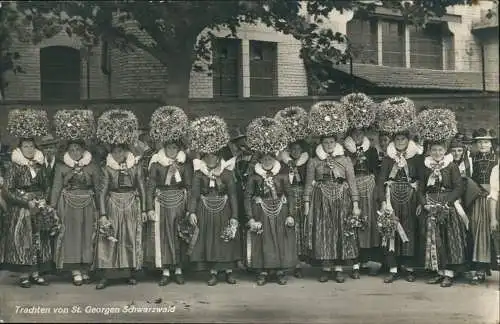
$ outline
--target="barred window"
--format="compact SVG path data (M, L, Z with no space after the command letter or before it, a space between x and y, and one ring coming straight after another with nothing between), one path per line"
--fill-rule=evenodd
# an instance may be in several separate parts
M53 46L40 49L40 68L41 90L41 101L66 100L80 100L81 63L80 52L73 48L62 46Z
M405 50L404 46L405 40L405 26L403 22L386 20L379 21L382 25L382 62L384 66L403 67L405 66Z
M250 96L277 96L277 43L273 42L255 41L250 41Z
M416 26L409 26L410 30L410 49L411 55L410 57L411 67L414 68L441 70L443 69L443 29L441 24L428 24L424 29Z
M347 34L352 48L353 56L353 62L365 64L377 64L378 60L377 45L378 45L377 34L377 22L373 19L368 20L356 18L347 23Z
M214 97L238 97L240 93L241 77L240 68L241 39L218 38L213 44L213 87Z

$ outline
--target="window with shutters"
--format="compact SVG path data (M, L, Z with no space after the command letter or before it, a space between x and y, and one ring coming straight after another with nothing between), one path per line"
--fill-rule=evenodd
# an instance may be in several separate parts
M273 42L255 41L250 41L250 96L277 96L277 43Z
M424 28L413 26L409 26L410 32L410 62L412 68L416 68L440 70L443 70L443 26L440 24L429 24Z
M347 34L352 47L353 57L353 63L372 64L377 64L378 60L377 55L377 22L373 19L368 20L356 18L347 23Z
M382 63L384 66L403 67L405 66L405 26L403 22L397 21L385 20L381 20L380 22L382 26Z
M240 95L241 81L240 65L241 41L240 39L219 38L214 41L213 46L213 87L214 97L236 97Z
M80 100L81 63L80 52L73 48L61 46L44 47L40 51L40 68L41 90L41 97L42 101L72 100Z

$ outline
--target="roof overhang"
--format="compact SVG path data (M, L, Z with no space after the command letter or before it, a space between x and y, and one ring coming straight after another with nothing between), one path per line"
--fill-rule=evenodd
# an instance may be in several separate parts
M374 12L371 14L374 16L384 18L389 18L395 20L403 20L404 18L401 12L401 10L397 9L391 9L383 7L376 7ZM430 20L432 22L443 22L462 23L462 16L454 14L446 14L441 17L431 17Z

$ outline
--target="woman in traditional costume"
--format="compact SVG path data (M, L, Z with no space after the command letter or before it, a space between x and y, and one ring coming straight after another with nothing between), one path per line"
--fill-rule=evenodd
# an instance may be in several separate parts
M427 281L430 284L440 284L442 288L452 286L455 270L465 262L466 234L466 228L468 220L459 202L463 189L463 183L458 166L453 161L453 155L447 153L447 142L457 133L457 125L454 113L447 109L429 109L421 112L417 118L416 128L419 134L429 147L429 156L425 157L424 164L420 169L420 181L419 192L420 204L424 209L421 214L423 226L421 230L425 259L425 269L432 272L437 272L437 276Z
M191 225L199 227L199 236L193 246L189 261L205 264L210 269L209 286L217 285L219 271L223 271L225 275L225 281L230 284L235 284L236 280L233 275L233 269L237 261L241 259L241 252L238 217L238 201L236 184L233 172L234 164L223 159L222 151L227 145L230 139L225 121L217 116L206 116L197 119L190 124L189 133L191 150L200 153L200 159L193 160L194 173L192 185L192 191L188 209Z
M473 253L472 258L474 265L474 269L471 280L471 284L478 284L485 281L486 274L489 270L492 257L491 232L492 223L496 220L490 213L490 208L488 200L490 177L493 169L498 163L497 155L494 153L492 142L496 137L492 130L479 129L474 132L473 139L477 148L477 152L472 155L473 167L472 179L482 187L482 191L479 197L474 202L470 216L470 228L472 236Z
M130 111L120 109L107 111L98 119L97 138L103 143L111 146L111 151L106 158L106 164L103 168L101 175L101 188L99 199L100 218L99 223L99 237L97 241L97 254L96 267L102 270L102 277L96 288L103 289L108 285L108 271L122 269L130 270L130 275L127 283L134 286L137 282L136 273L142 267L142 232L143 222L147 220L145 188L141 165L128 148L137 140L138 132L138 122L136 116Z
M98 210L99 178L100 172L98 164L94 162L92 154L86 148L85 141L92 139L95 133L95 123L93 112L89 110L61 110L55 114L54 121L57 137L67 142L66 151L63 156L63 161L56 164L50 202L57 211L62 223L62 228L56 240L55 258L56 268L60 270L72 270L73 285L79 286L90 281L89 274L90 267L94 260L95 232L99 214Z
M182 139L186 135L188 127L188 118L182 109L174 106L165 106L157 109L152 115L150 123L150 136L154 142L162 143L163 147L151 157L149 164L149 173L146 192L146 202L148 213L148 221L146 227L148 239L145 245L145 262L153 264L155 269L160 269L162 273L159 285L164 286L170 282L171 276L170 271L175 270L175 281L179 284L185 284L181 266L181 242L177 230L178 224L185 216L187 209L187 196L192 180L192 166L187 160L187 156L183 149Z
M391 135L392 140L387 149L387 154L382 163L376 190L378 203L381 208L381 215L391 215L390 227L399 224L400 231L390 233L389 237L382 236L381 244L385 252L390 273L385 279L384 283L390 283L399 278L398 271L398 266L404 271L408 282L414 282L416 278L414 268L418 244L416 240L417 236L417 223L416 212L417 206L418 166L421 161L422 148L410 139L409 130L412 126L416 116L414 103L410 99L402 97L395 97L384 100L379 106L377 117L377 123L381 131ZM384 231L381 220L379 216L378 226L380 231Z
M490 214L492 219L490 224L493 238L495 253L496 251L496 263L497 269L500 265L500 233L499 228L500 214L499 201L498 199L500 187L499 181L499 164L497 164L492 170L490 178L490 193L488 197L490 200ZM499 147L497 146L496 150L497 160L500 153Z
M376 182L376 174L378 167L378 154L376 148L372 146L370 141L366 135L366 131L374 123L376 115L376 106L372 99L361 93L353 93L341 98L341 102L344 106L349 121L350 135L344 141L344 148L351 159L353 163L359 197L359 203L362 213L363 226L358 234L360 253L359 261L363 263L363 268L370 268L370 274L375 275L377 270L381 268L380 245L380 236L377 226L377 208L374 194L374 190ZM359 263L355 263L352 275L354 279L359 279Z
M472 173L472 159L463 140L461 135L457 134L454 139L452 139L449 145L449 153L453 156L454 162L458 167L460 172L463 183L463 187L461 201L461 206L463 207L465 215L470 215L474 201L480 196L482 191L480 185L471 179ZM472 258L472 249L473 245L468 221L466 225L467 238L466 251L466 262L463 266L462 271L456 271L454 272L462 273L467 271L471 268Z
M250 262L249 267L257 270L257 285L261 286L266 284L271 271L276 271L277 280L280 285L285 285L287 281L287 270L296 267L297 261L295 223L295 205L294 196L290 189L289 174L284 172L281 164L277 159L277 154L288 145L288 134L285 127L277 120L264 117L253 119L247 129L247 142L252 151L259 155L258 162L254 167L254 172L249 179L245 196L245 208L249 221L251 246L248 258Z
M306 178L307 163L309 160L308 146L306 140L309 134L308 123L308 114L303 108L292 106L279 111L275 117L286 129L289 135L290 144L286 150L280 152L278 158L285 166L285 174L288 174L289 185L291 193L294 197L295 207L294 215L295 221L297 252L299 262L294 271L294 276L298 278L303 278L302 267L309 262L309 252L306 240L306 221L304 213L304 206L303 195Z
M41 207L46 204L46 198L48 194L49 184L44 166L45 159L42 152L35 145L34 138L47 135L49 123L47 115L45 111L29 109L16 110L9 111L8 120L8 130L11 136L19 138L19 146L11 153L12 164L5 176L4 190L7 206L5 223L4 242L5 246L4 259L6 266L11 266L13 270L21 272L19 285L24 288L29 288L32 284L41 285L49 284L39 272L46 270L53 258L51 248L52 239Z
M355 175L351 159L345 156L343 146L337 142L346 132L348 128L347 116L343 105L337 102L323 101L316 104L312 107L309 116L309 127L313 136L320 138L320 144L315 148L316 156L308 161L304 197L304 212L307 217L307 233L308 247L311 252L311 257L321 262L322 266L322 271L319 282L327 282L330 278L333 265L335 274L335 280L342 284L345 280L342 267L347 261L352 265L358 256L357 234L361 213Z

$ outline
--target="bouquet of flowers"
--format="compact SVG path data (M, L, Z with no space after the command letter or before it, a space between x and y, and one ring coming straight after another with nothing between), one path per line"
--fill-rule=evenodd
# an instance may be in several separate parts
M361 216L351 216L350 218L346 220L346 225L344 233L345 236L350 237L355 236L358 230L364 228L365 226L365 219Z
M39 200L35 200L35 207L38 211L36 215L40 231L44 232L48 232L50 236L54 236L58 234L61 228L61 222L59 218L55 209L49 205L47 203L44 199Z
M235 238L237 231L238 228L236 224L230 222L223 230L220 237L223 241L227 243L228 242Z
M434 220L437 224L441 225L446 223L448 219L450 209L447 205L438 203L434 203L436 204L430 204L430 209L428 212L428 217L432 220Z
M409 242L407 235L399 221L396 217L392 208L386 208L381 211L377 211L378 215L377 224L377 228L382 237L382 246L387 246L389 243L389 251L394 251L395 247L395 239L397 232L402 242L405 243Z
M396 223L393 212L387 209L381 211L377 211L378 216L377 221L377 227L378 231L381 235L383 240L386 241L395 238L396 228Z
M249 226L249 230L257 234L262 234L263 232L263 228L262 223L254 220L250 220L248 224Z
M99 232L103 237L112 242L118 242L118 240L114 235L114 229L111 222L107 219L104 221L100 222L99 231Z
M197 241L199 233L199 229L198 227L191 224L187 218L186 219L180 220L177 224L177 233L179 237L184 243L188 245L188 248L187 255L190 255Z

